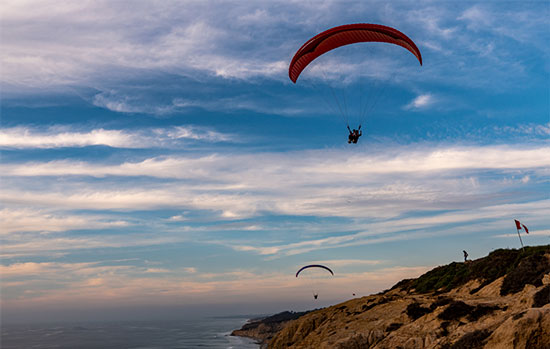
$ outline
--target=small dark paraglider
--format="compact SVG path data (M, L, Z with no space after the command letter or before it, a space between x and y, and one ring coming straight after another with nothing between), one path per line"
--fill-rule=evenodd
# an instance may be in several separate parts
M298 270L295 276L298 277L301 272L306 269L313 268L321 268L326 270L329 272L334 276L334 275L333 271L329 268L323 265L315 264L311 264L313 265L307 265L303 267Z
M317 264L313 264L311 265L307 265L299 269L296 273L296 277L298 277L301 273L304 270L308 269L313 268L317 269L318 268L328 271L333 277L334 275L333 271L329 268L323 265ZM318 292L315 290L313 290L313 296L315 300L318 299Z

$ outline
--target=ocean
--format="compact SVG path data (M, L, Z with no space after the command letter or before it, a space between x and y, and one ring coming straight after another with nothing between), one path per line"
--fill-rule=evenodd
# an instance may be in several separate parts
M248 318L241 317L209 317L200 319L168 321L133 321L99 322L60 324L2 325L0 347L4 349L48 348L73 349L145 349L200 348L233 348L237 349L260 348L252 339L229 336L232 330L241 328Z

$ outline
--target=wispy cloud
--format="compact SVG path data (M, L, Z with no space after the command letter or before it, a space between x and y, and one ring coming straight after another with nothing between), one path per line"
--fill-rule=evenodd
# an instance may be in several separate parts
M488 205L474 208L455 210L451 212L434 213L429 217L415 217L411 218L393 217L382 219L366 224L356 223L349 227L360 231L359 232L329 237L310 239L277 245L259 242L255 245L230 244L237 251L251 252L259 255L266 256L270 259L302 254L314 251L365 245L370 245L390 242L405 241L450 235L470 233L474 228L478 230L482 227L487 230L501 231L513 226L513 217L520 215L527 218L535 224L541 224L550 206L549 199L521 204ZM353 264L353 260L345 261L332 260L325 263L346 264ZM378 262L365 260L365 264ZM506 234L497 237L507 237L510 235Z
M99 129L86 132L67 132L60 130L53 129L43 132L37 131L24 127L17 127L13 128L5 128L0 131L0 146L4 147L19 148L46 148L69 147L80 147L94 145L105 145L115 147L126 147L131 148L136 147L140 144L134 140L132 136L121 130L109 130Z
M479 169L541 169L550 166L550 161L545 156L550 150L548 146L507 146L486 146L442 147L433 149L429 146L397 148L383 154L356 153L350 156L344 157L345 151L310 151L290 153L286 155L274 153L265 153L238 155L213 154L200 157L162 157L146 159L140 162L111 165L83 162L75 162L67 160L41 163L35 162L20 164L3 164L1 167L5 176L45 176L78 175L103 177L111 175L124 176L148 176L164 178L215 178L220 182L225 182L238 188L253 187L257 185L268 185L263 179L267 178L271 179L289 177L282 182L303 184L306 179L310 184L343 181L354 182L360 178L375 177L382 174L399 173L431 172L457 170L465 171ZM167 138L201 138L185 129L175 129L169 132L163 131ZM251 170L246 164L253 163L258 164ZM290 168L289 172L281 173L280 168ZM30 140L31 145L38 143ZM142 140L138 138L135 142Z
M147 148L175 146L178 141L203 141L216 142L231 141L235 138L231 135L224 134L205 128L179 126L168 129L155 129L135 131L96 129L90 131L78 132L65 127L57 126L44 130L34 129L26 127L0 128L0 147L21 149L28 148L43 148L80 147L100 145L118 148Z
M168 104L148 103L143 101L137 96L131 96L128 94L121 94L113 91L103 92L93 95L92 104L115 112L124 113L144 113L158 115L164 115L171 114L179 110L183 107L192 106L191 104L185 105L174 102Z
M421 109L426 108L434 104L436 100L434 96L431 94L422 94L413 99L410 103L405 106L404 109Z
M281 229L281 240L263 239L249 239L247 243L233 241L232 234L219 244L232 249L268 257L302 254L317 250L430 237L435 228L441 234L459 234L482 222L490 229L498 229L498 221L520 213L529 215L534 222L543 218L549 206L541 194L531 190L547 176L550 160L545 156L549 151L548 147L523 146L449 147L437 149L419 146L409 146L382 153L358 153L342 155L340 151L312 151L283 154L269 153L230 155L217 154L198 157L165 157L118 165L96 164L85 162L59 161L41 163L1 164L5 184L0 196L4 205L23 208L7 208L1 211L7 232L58 232L58 235L32 235L30 240L20 242L15 234L2 248L5 255L29 254L90 248L157 245L185 241L194 230L205 244L218 244L207 231L268 232L275 227L257 221L224 223L246 218L280 215L354 218L354 223L325 225L321 230L308 226L306 230L317 237L291 233L293 240L288 242ZM60 233L76 229L117 229L138 224L145 230L152 229L165 233L150 235L133 234L131 242L124 236L111 235L65 236ZM146 224L139 223L130 213L137 210L154 210L169 209L181 213L163 216ZM183 226L196 221L196 212L201 212L202 217L223 222L217 226L191 228ZM129 176L150 176L136 188L124 178ZM127 212L110 214L73 212L99 209ZM38 177L47 190L28 184ZM430 216L406 217L415 212L432 212ZM169 183L159 183L155 178L175 179ZM60 186L54 178L66 178ZM520 197L528 203L514 204ZM98 177L100 181L89 181L89 176ZM345 232L332 237L335 231Z
M203 274L199 273L182 277L159 272L151 273L149 269L131 264L115 265L101 265L97 262L85 263L36 263L32 262L0 266L0 271L4 277L3 282L3 294L10 307L15 305L37 309L42 307L59 305L74 306L85 300L89 303L105 306L139 304L151 304L151 296L155 297L154 304L170 304L176 300L181 304L196 304L196 302L208 302L213 297L224 296L231 300L244 298L249 302L259 302L271 299L276 291L278 297L288 302L312 296L303 280L294 277L293 272L279 272L261 273L238 270L230 270L224 273ZM407 267L397 266L363 272L353 273L337 273L333 279L328 279L320 285L324 298L348 299L354 291L359 295L367 295L377 290L390 287L402 278L417 277L430 267ZM57 287L32 291L32 286L45 281ZM18 292L26 289L25 297L20 297ZM23 281L17 281L26 276L34 277Z
M260 8L255 4L232 2L214 5L210 1L159 4L139 3L130 14L121 4L105 2L81 2L53 10L33 3L8 1L3 3L3 31L2 80L9 88L3 90L41 90L45 86L80 86L91 87L100 92L89 98L91 103L116 112L170 115L194 107L210 110L249 110L286 115L308 112L310 108L287 106L281 101L258 101L242 92L236 92L232 103L212 101L210 92L196 94L194 90L217 81L237 79L256 86L257 81L269 80L278 85L282 82L289 83L286 72L289 60L302 43L320 30L356 19L350 14L368 11L373 21L396 26L414 39L423 51L427 48L444 56L429 57L430 62L420 69L411 69L408 55L360 55L348 60L325 60L329 81L347 84L356 78L388 81L399 79L407 89L411 82L422 83L436 81L478 89L493 81L498 81L500 86L514 86L525 79L525 62L519 57L517 48L499 44L500 35L514 36L527 45L538 45L538 50L546 50L544 29L548 24L543 11L533 8L505 9L492 4L474 5L464 4L452 9L429 2L380 6L375 2L368 1L353 5L328 2L313 7L310 3L296 3L282 8L277 2L264 2ZM172 85L169 93L161 86L150 83L151 76L168 75L174 78L189 77L194 81ZM409 109L428 107L434 98L420 96L409 104ZM314 65L303 73L321 77ZM494 28L482 38L478 37L479 28ZM157 95L160 88L165 94Z
M334 259L330 260L321 260L311 261L311 264L321 264L333 266L338 267L347 266L376 265L384 263L386 261L380 260L373 260L353 259Z
M127 227L130 223L125 221L117 220L107 216L94 215L57 214L44 210L22 209L6 209L0 210L0 218L2 221L2 231L0 235L8 234L16 232L28 232L32 231L41 232L54 232L65 231L73 229L98 229Z
M1 109L9 127L0 128L0 148L7 151L0 164L2 311L7 307L31 308L34 315L46 307L62 308L103 305L179 304L282 301L286 304L312 296L294 276L296 266L308 261L335 266L336 276L323 285L325 293L335 300L376 292L404 278L417 276L430 267L401 267L411 241L424 239L427 250L440 242L448 257L456 247L446 243L451 235L481 252L485 248L506 246L507 239L516 239L512 218L519 217L533 232L523 242L547 242L549 156L547 110L548 5L541 2L484 3L388 2L294 1L230 2L200 1L134 2L129 12L127 2L97 1L66 2L60 5L22 0L2 1ZM333 26L355 22L362 12L370 15L360 20L393 26L411 37L422 52L425 64L420 67L411 54L396 45L360 44L333 51L308 66L296 87L288 80L287 69L292 55L310 37ZM314 84L361 93L359 83L392 97L380 99L380 108L359 144L331 147L335 119L313 91ZM446 264L445 260L426 253L416 265ZM261 143L250 140L255 128L261 129ZM244 135L219 132L225 124ZM121 254L143 257L148 260L120 259ZM426 138L446 141L423 144ZM386 141L397 138L402 146ZM93 260L107 255L111 260ZM233 121L247 124L239 128Z
M281 74L285 68L279 56L270 59L268 54L259 55L255 58L243 60L239 48L242 44L255 42L255 38L250 35L234 35L240 30L239 26L233 28L229 25L236 15L251 11L248 5L233 3L212 5L211 3L170 3L152 5L147 3L135 4L132 12L124 11L123 5L104 2L84 2L65 7L61 10L30 3L8 1L3 4L3 28L6 33L3 43L3 80L18 85L35 86L90 83L97 80L94 76L109 77L109 72L126 69L157 69L189 74L195 71L202 71L225 77L241 77ZM121 102L117 105L111 104L112 108L128 111L128 106ZM51 20L56 22L57 26L50 26ZM58 28L71 28L71 30L62 30Z
M524 236L545 236L549 238L550 238L550 230L546 229L540 230L532 230L530 229L529 233ZM518 237L517 233L510 233L508 234L499 234L492 236L495 238L516 238ZM525 234L523 232L520 234L524 235Z
M487 204L479 201L481 187L487 200L500 192L538 182L550 165L547 147L516 147L490 146L486 147L455 147L436 149L429 148L414 150L410 147L384 156L368 153L342 156L340 150L331 153L314 151L290 153L286 155L263 153L237 156L217 154L195 158L155 158L136 163L116 165L103 165L84 162L58 161L43 163L1 164L3 177L20 184L7 186L2 193L3 203L70 209L118 209L129 210L171 208L179 210L207 210L226 218L250 217L266 212L277 214L290 214L355 217L372 216L386 217L399 215L407 210L461 207L469 203L475 206ZM125 186L124 180L93 183L76 177L54 191L33 189L24 182L37 176L65 176L91 176L109 179L110 176L149 176L153 178L186 179L182 182L162 184L144 182L139 189ZM498 179L478 177L490 169ZM281 183L274 189L272 183Z
M542 124L536 124L530 123L528 124L521 124L514 127L506 126L494 127L494 131L498 134L522 134L534 136L550 136L550 123Z
M494 22L493 15L488 11L483 8L479 5L474 5L463 12L457 19L459 20L463 20L468 22L468 28L476 30L483 27L487 28L492 26Z
M548 52L548 50L541 45L548 33L544 31L543 27L548 24L548 20L541 16L537 16L535 12L546 13L549 9L544 7L540 8L533 7L523 3L517 3L511 8L502 8L498 11L488 2L483 4L476 4L465 9L462 12L456 19L460 21L465 22L468 29L477 32L484 31L498 34L519 42L528 43Z
M167 234L160 236L153 236L136 234L132 234L133 238L130 242L127 235L105 235L92 234L84 236L49 235L38 233L40 234L17 234L5 235L1 253L2 258L17 258L33 256L48 256L53 257L69 253L73 253L84 250L89 250L105 248L124 248L144 246L150 246L181 243L187 240L183 235L175 236ZM101 231L99 225L94 231ZM42 229L38 232L48 229Z

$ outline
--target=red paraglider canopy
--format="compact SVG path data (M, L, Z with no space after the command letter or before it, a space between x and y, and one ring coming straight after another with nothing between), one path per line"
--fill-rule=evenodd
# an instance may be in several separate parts
M338 26L327 30L315 36L309 40L297 51L290 64L289 69L289 78L295 83L301 73L305 68L309 64L315 59L326 52L345 45L362 42L385 42L401 46L414 54L422 66L422 58L419 50L413 41L401 32L393 28L382 25L363 23Z

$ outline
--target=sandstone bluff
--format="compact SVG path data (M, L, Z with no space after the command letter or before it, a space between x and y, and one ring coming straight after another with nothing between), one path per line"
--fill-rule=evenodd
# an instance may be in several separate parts
M533 247L526 247L524 251L503 249L493 251L486 257L463 263L453 263L435 268L416 279L403 280L390 289L378 294L350 300L330 307L309 312L304 314L287 312L261 320L252 321L240 330L234 331L233 335L245 336L256 338L264 348L379 348L530 348L550 348L550 245Z

